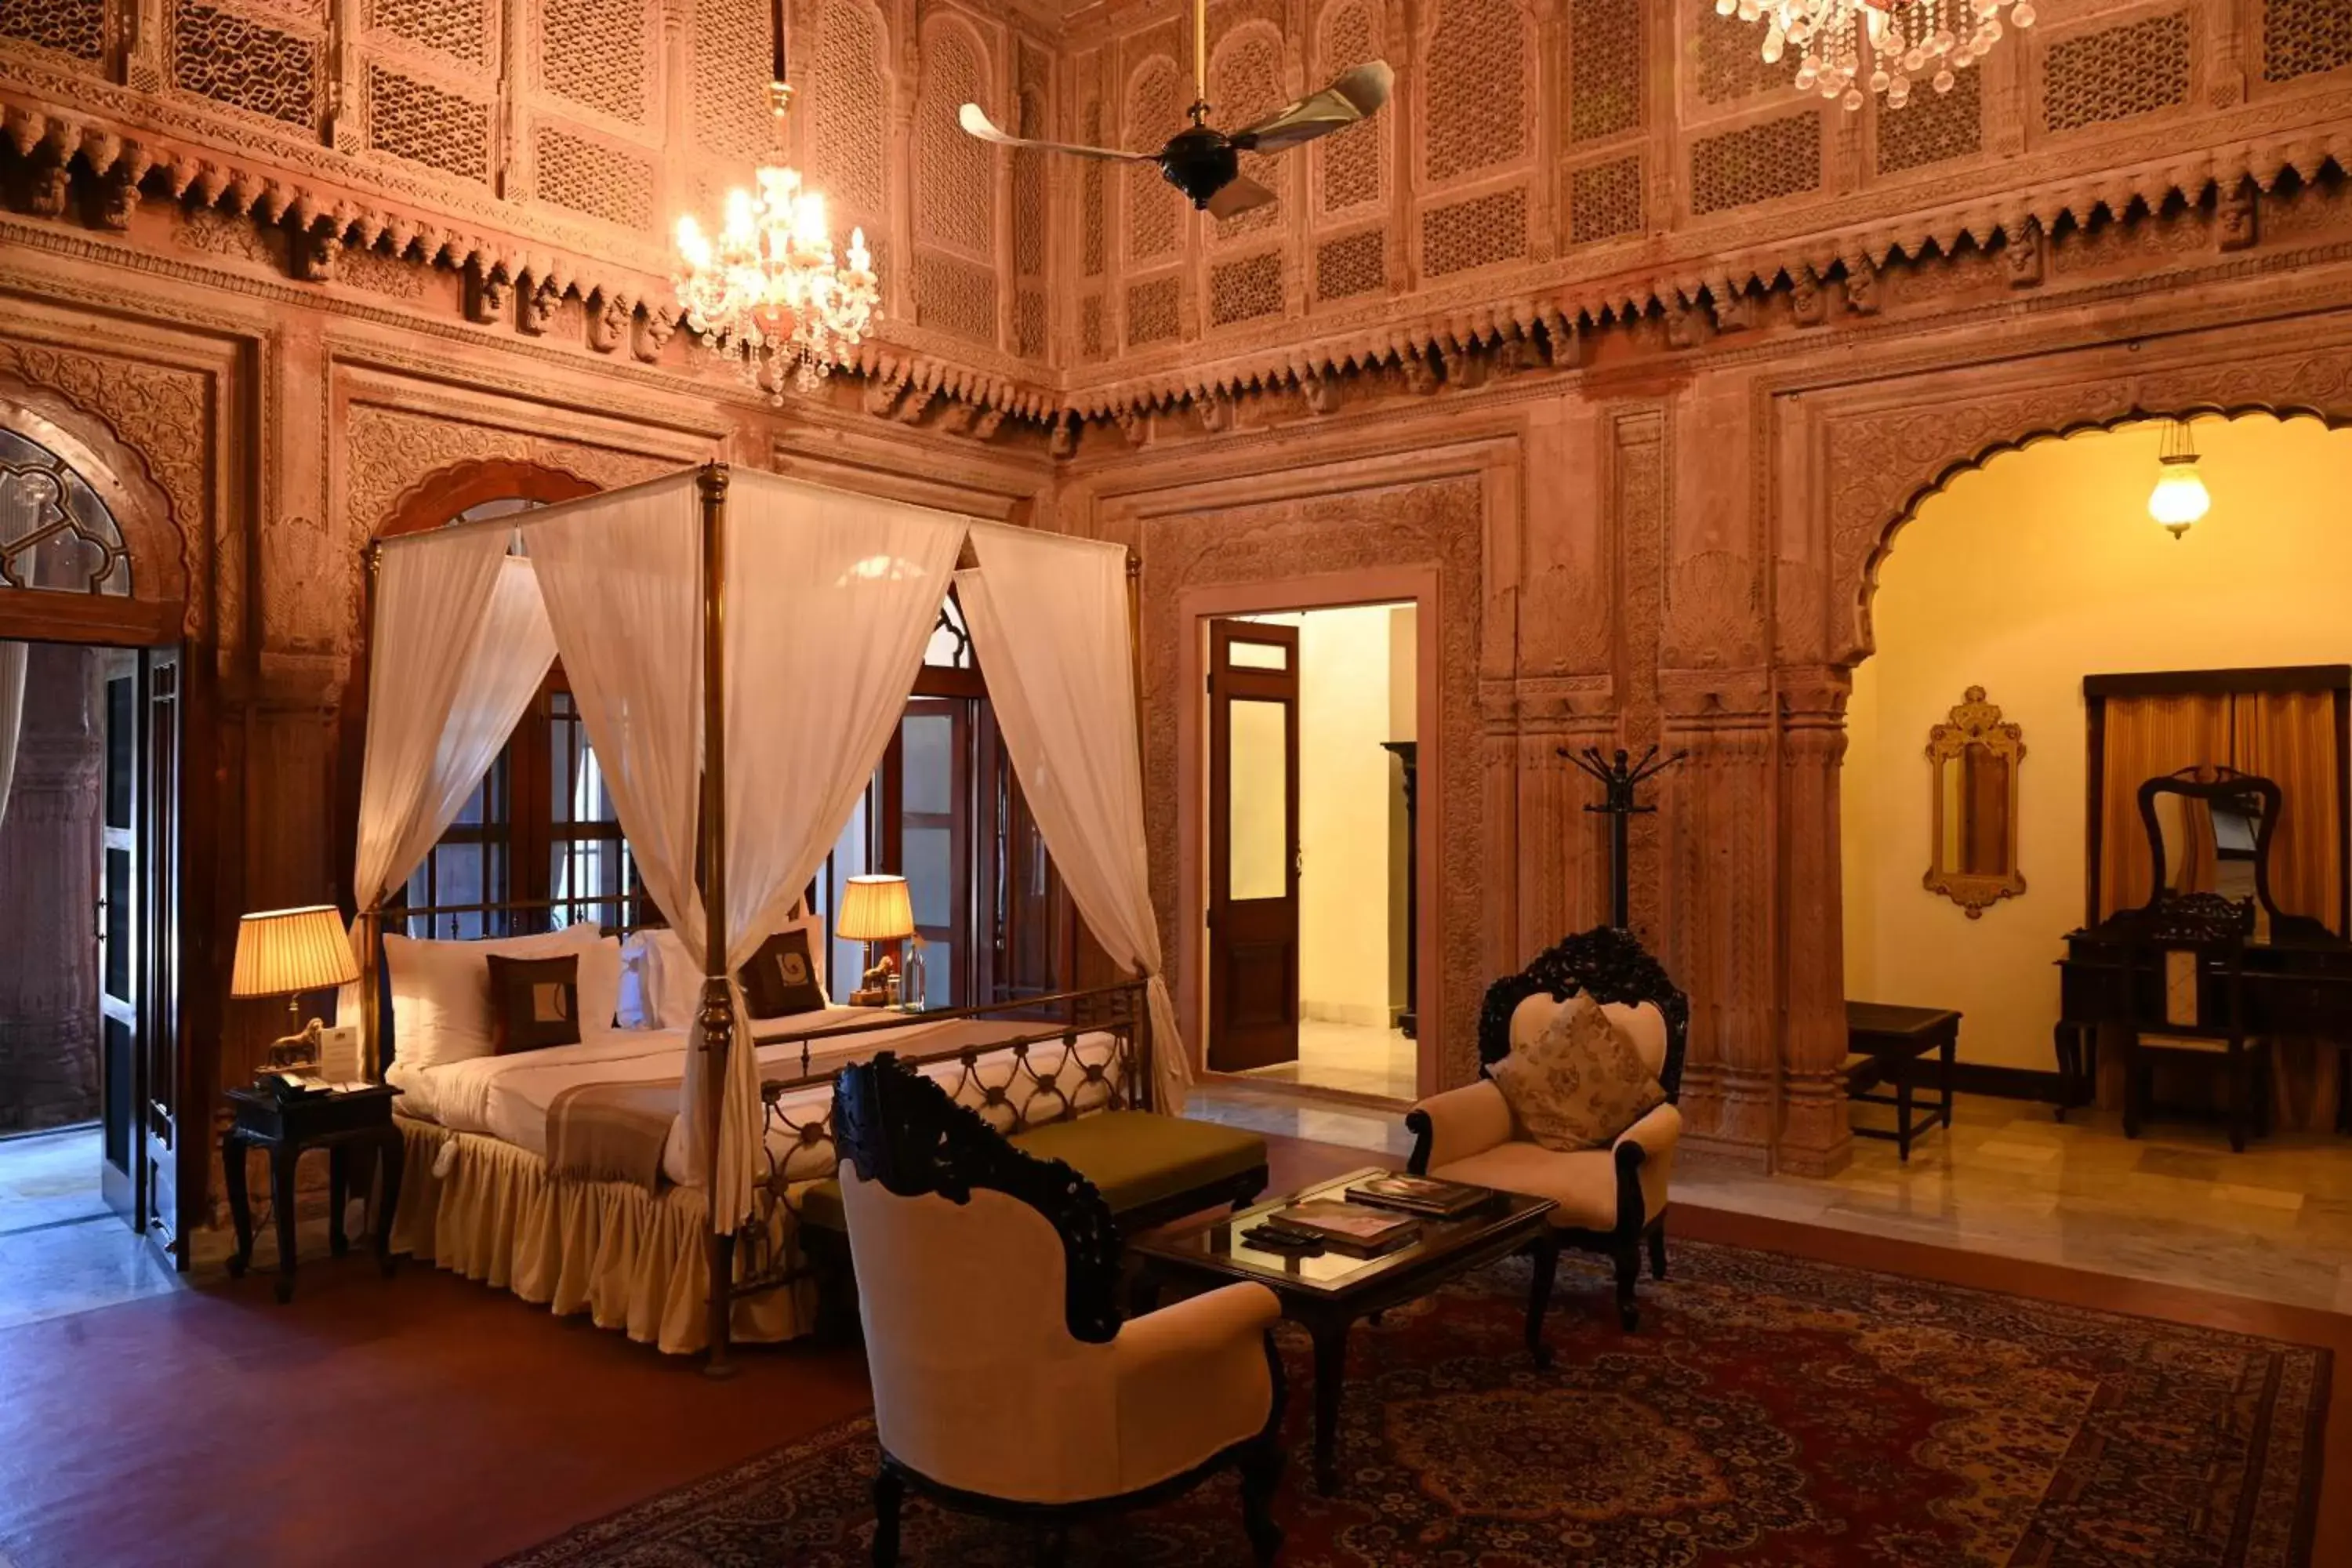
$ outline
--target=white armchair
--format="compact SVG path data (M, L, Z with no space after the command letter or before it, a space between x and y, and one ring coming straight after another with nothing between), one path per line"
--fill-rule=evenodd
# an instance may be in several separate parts
M1654 1278L1665 1277L1664 1226L1674 1157L1683 1123L1676 1103L1687 1026L1688 1001L1630 933L1599 926L1540 953L1528 968L1490 986L1481 1016L1479 1043L1482 1063L1490 1064L1539 1035L1570 995L1583 992L1630 1037L1668 1098L1624 1131L1610 1148L1563 1153L1524 1138L1500 1089L1488 1078L1424 1099L1406 1117L1418 1140L1408 1167L1416 1173L1553 1198L1552 1226L1556 1242L1609 1255L1615 1263L1617 1303L1622 1325L1630 1331L1639 1324L1635 1289L1644 1243ZM1536 1257L1535 1311L1549 1299L1556 1246Z
M1048 1530L1048 1552L1059 1553L1062 1531L1077 1518L1150 1503L1182 1491L1229 1465L1241 1470L1244 1527L1261 1564L1271 1562L1282 1538L1269 1508L1281 1468L1282 1372L1268 1331L1280 1314L1276 1296L1258 1284L1230 1285L1122 1323L1118 1308L1119 1241L1107 1204L1069 1165L1022 1152L939 1088L886 1054L838 1076L834 1124L845 1156L839 1175L884 1458L876 1483L875 1563L886 1568L897 1560L899 1504L908 1486L956 1510L1027 1520Z

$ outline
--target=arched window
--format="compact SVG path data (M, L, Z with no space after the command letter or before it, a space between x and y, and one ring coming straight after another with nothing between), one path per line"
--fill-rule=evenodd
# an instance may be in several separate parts
M59 457L25 437L0 428L0 589L32 589L129 597L131 588L130 557L113 513L89 485Z

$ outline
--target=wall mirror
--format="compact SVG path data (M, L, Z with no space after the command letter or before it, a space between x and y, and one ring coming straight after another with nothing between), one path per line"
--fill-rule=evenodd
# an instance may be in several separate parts
M2000 708L1987 701L1984 688L1971 686L1944 722L1931 728L1926 752L1932 773L1931 862L1922 885L1960 905L1972 920L1999 900L2021 895L2027 886L2017 866L2018 771L2026 751L2019 725L2002 721Z

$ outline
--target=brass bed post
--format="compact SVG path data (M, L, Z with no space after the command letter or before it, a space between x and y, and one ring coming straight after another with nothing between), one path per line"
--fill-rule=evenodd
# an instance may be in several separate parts
M707 1065L702 1115L707 1132L706 1193L710 1219L707 1375L722 1378L734 1373L730 1358L734 1241L733 1227L719 1224L719 1157L725 1086L733 1030L727 976L725 761L725 524L730 472L723 463L704 464L698 475L704 604L703 630L704 738L697 861L702 878L706 946L706 977L700 1018Z

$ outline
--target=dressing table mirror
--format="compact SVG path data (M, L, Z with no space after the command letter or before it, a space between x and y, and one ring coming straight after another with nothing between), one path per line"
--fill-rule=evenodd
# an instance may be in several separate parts
M2284 919L2272 898L2269 858L2284 795L2273 780L2219 766L2184 771L2143 781L2137 792L2138 808L2147 836L2153 870L2151 908L2166 899L2201 893L2218 894L2234 902L2252 902L2256 914L2252 941L2265 942Z
M1970 919L1980 918L1984 909L2000 900L2021 895L2027 886L2018 866L2018 770L2026 751L2018 724L2002 721L2000 707L1987 701L1985 689L1971 685L1943 723L1932 726L1926 751L1931 772L1931 859L1922 886L1961 905Z

